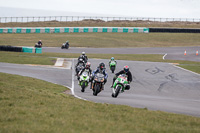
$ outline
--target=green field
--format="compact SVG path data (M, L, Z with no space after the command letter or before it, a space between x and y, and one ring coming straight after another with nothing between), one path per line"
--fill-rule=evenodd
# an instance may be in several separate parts
M62 43L66 42L68 40L70 44L70 47L112 47L165 47L186 46L200 46L200 34L194 33L147 33L149 34L141 33L89 33L42 33L38 34L0 34L0 45L22 46L33 46L36 44L38 40L42 40L44 48L45 47L61 47Z
M56 133L54 132L63 133L92 133L96 132L101 133L120 133L122 132L127 133L131 132L152 133L178 133L176 132L185 133L200 133L200 118L190 116L168 113L157 111L149 111L147 108L139 109L121 105L116 105L95 103L78 99L64 92L68 91L70 90L62 86L39 80L32 78L0 73L0 132L5 133L14 132L18 133L29 132Z

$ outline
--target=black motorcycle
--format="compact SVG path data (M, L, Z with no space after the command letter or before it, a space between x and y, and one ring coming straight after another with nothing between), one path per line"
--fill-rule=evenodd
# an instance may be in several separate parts
M93 85L93 95L96 96L97 96L97 94L103 90L104 83L103 85L104 81L104 75L100 73L98 73L94 76Z
M40 44L36 43L35 46L37 48L41 48L42 46L42 44Z
M61 47L61 49L68 49L69 47L69 43L63 43Z

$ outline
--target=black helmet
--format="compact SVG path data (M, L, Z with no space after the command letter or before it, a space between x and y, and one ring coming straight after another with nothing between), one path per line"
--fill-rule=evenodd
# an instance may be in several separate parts
M103 70L105 68L105 64L104 63L100 63L99 66L100 70Z
M129 66L125 65L127 66L124 66L124 71L125 73L129 72Z

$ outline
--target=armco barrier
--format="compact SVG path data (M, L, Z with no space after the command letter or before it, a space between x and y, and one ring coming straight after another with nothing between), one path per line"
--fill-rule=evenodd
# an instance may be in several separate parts
M29 47L23 47L22 50L23 48L23 52L28 53L34 53L34 49Z
M16 27L12 28L0 28L0 33L81 33L94 32L94 33L98 32L102 32L107 33L107 32L120 33L147 33L149 32L149 28L137 27L37 27L27 28L19 27Z
M190 29L176 28L149 28L149 32L154 32L169 33L200 33L200 29Z
M42 48L35 48L35 53L42 53Z
M28 47L24 47L22 48L23 50L22 51L26 53L42 53L42 48Z

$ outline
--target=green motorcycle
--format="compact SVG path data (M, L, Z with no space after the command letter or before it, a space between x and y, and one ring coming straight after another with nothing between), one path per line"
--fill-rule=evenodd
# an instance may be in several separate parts
M81 92L84 92L86 87L88 86L89 80L89 76L87 72L83 72L81 76L80 75L79 84L81 87Z
M110 69L112 72L113 74L116 68L116 62L114 61L112 61L109 63Z
M116 98L118 95L121 89L122 93L125 89L128 84L129 86L127 79L127 75L123 74L121 74L121 76L120 74L116 80L115 80L112 90L112 97Z

